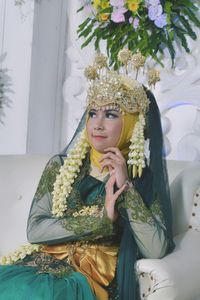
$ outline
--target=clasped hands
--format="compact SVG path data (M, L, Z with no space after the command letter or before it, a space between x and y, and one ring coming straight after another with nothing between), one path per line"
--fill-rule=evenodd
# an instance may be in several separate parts
M108 168L110 175L110 177L106 184L105 188L106 190L105 203L105 207L107 214L108 218L113 222L115 221L118 215L115 206L116 201L121 193L127 189L127 185L126 180L128 179L128 175L126 161L121 152L118 148L114 147L109 147L104 150L105 152L100 160L101 168L100 172L103 172L104 168ZM114 189L115 183L118 189L116 192Z

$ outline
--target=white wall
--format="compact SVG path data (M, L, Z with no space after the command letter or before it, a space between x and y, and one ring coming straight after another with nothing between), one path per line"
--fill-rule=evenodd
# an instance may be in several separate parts
M8 53L3 63L3 67L8 69L8 75L11 77L13 94L9 94L9 98L12 100L11 107L4 110L5 113L4 124L0 124L0 154L21 154L26 153L28 111L29 98L30 76L31 55L32 47L33 14L34 8L34 1L27 1L22 10L18 7L14 5L14 1L0 0L0 44L1 54L5 52ZM24 13L27 17L22 17Z
M0 125L0 154L24 154L28 153L37 154L54 153L60 151L60 137L62 118L62 86L64 79L65 69L64 65L65 55L66 28L67 0L45 0L39 1L29 0L25 0L24 4L20 7L14 5L15 1L0 0L0 32L1 36L2 52L7 52L7 56L3 66L9 69L9 74L13 84L12 88L14 93L9 95L12 102L11 107L5 109L4 125Z
M65 67L64 63L65 59L65 45L67 34L66 24L67 18L66 8L67 4L67 0L43 0L35 2L32 51L31 72L31 79L30 96L28 116L28 126L27 149L27 153L38 153L42 154L49 153L53 154L60 151L60 142L63 102L62 91L62 87L65 75Z

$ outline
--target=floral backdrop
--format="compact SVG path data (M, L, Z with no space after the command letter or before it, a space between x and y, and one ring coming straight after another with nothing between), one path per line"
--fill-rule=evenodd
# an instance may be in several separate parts
M83 10L87 12L87 17L82 24L79 25L78 33L84 40L82 47L84 47L94 40L95 50L99 50L101 41L105 40L107 51L111 59L111 63L118 67L117 55L120 49L124 48L125 46L133 52L140 51L145 57L150 56L162 65L162 55L167 48L171 57L173 67L176 53L176 47L184 48L186 52L190 52L187 39L189 37L194 40L198 38L193 28L195 26L200 28L200 23L198 1L180 0L92 0L94 1L85 0L79 11Z

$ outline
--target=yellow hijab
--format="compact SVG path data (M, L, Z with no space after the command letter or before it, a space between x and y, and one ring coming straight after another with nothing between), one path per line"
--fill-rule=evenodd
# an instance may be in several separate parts
M117 144L117 146L120 150L125 158L127 159L128 154L129 150L130 140L135 125L138 120L138 113L129 113L126 112L122 113L122 129L119 140ZM98 168L99 170L101 167L99 161L101 158L103 154L94 149L90 143L91 149L90 154L90 158L91 164Z

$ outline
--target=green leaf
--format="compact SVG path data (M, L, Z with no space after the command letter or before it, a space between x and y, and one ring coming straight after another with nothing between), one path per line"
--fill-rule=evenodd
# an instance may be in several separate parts
M166 1L164 6L164 10L166 13L170 15L172 6L173 4L172 5L171 1Z
M182 45L186 51L187 52L188 52L189 54L190 50L188 46L187 41L184 34L180 31L182 30L177 29L176 32L177 37L180 39Z
M107 7L107 8L102 9L98 12L101 13L111 13L112 12L112 8L111 7Z
M186 0L179 0L181 1L177 1L177 5L178 7L178 3L182 6L184 7L182 8L187 7L185 8L190 8L194 10L198 10L198 8L191 2L195 2L196 1Z
M164 64L162 62L155 53L151 52L150 53L150 54L155 61L163 67L164 67Z
M200 21L195 14L191 9L185 9L184 8L183 13L187 14L187 15L190 20L191 21L198 27L200 28Z
M77 13L83 10L84 8L84 6L80 7L77 11Z
M92 19L88 18L84 21L84 22L79 25L78 28L77 32L81 32L88 24L88 23L92 21Z
M93 29L93 22L87 26L82 32L80 32L78 36L79 38L83 36L84 37L86 38L92 31Z
M163 36L163 39L169 51L171 57L172 63L172 67L174 66L175 50L173 46L172 42L169 37L167 32L166 36Z
M194 40L197 38L196 34L192 29L188 21L182 16L180 16L179 19L180 21L187 31L189 36Z
M83 48L87 46L92 40L94 37L93 33L92 35L89 36L81 46L81 48Z

